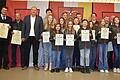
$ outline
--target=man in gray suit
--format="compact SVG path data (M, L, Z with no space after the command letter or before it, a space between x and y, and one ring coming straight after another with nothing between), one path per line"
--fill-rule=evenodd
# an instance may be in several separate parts
M39 40L41 36L41 34L43 31L43 22L42 17L38 16L37 13L38 15L37 6L36 8L35 6L31 8L31 14L26 16L25 18L24 16L23 26L24 24L23 28L22 37L23 42L24 41L26 46L26 50L24 51L26 51L24 57L24 65L23 70L28 68L29 64L29 59L31 44L33 47L33 65L35 70L39 70L38 63L38 54L39 44Z

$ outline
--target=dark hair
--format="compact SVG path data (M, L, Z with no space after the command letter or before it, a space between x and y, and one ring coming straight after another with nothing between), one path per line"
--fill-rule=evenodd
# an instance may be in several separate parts
M4 6L0 9L2 10L4 8L8 10L8 7Z
M66 13L67 14L69 13L65 11L62 13L62 15Z
M52 11L52 9L48 8L47 10L46 8L46 13L49 11L53 12Z
M119 20L119 26L120 24L120 18L117 16L116 15L113 19L113 24L115 24L115 18L118 18Z
M56 23L54 29L55 33L56 31L57 24L58 25L60 25L60 28L59 33L61 31L61 27L60 23Z
M74 20L76 19L80 20L76 17L74 17L73 22L74 25ZM80 23L81 22L77 23L80 24Z
M83 19L82 22L85 21L89 22L88 23L90 22L86 19Z
M87 26L89 29L89 21L86 19L84 19L83 18L82 23L85 21L87 21L88 25ZM83 26L83 25L82 24L82 26Z
M64 29L66 26L65 22L66 24L66 22L64 18L62 17L60 17L58 21L60 24L60 19L63 19L64 23L63 24Z
M81 15L81 13L76 13L76 15Z
M93 14L97 17L97 14L95 13L92 13L91 16L91 18Z

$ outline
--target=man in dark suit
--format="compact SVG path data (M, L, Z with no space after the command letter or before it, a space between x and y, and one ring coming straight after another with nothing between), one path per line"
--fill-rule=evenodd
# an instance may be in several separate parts
M11 34L10 35L11 31L10 33L11 29L10 31L11 26L10 28L12 22L12 18L11 18L8 16L7 15L8 8L7 7L3 7L1 10L0 19L0 23L6 23L10 25L8 28L9 28L9 31L7 39L1 38L0 39L0 67L1 69L3 65L3 69L9 70L7 69L9 69L8 64L9 63L8 60L8 47Z
M29 57L31 45L33 46L33 65L35 70L39 70L38 63L38 56L39 42L41 35L41 34L43 31L43 22L42 17L38 16L37 13L38 15L37 8L36 7L32 7L31 10L31 14L25 17L23 23L23 34L22 38L23 36L22 40L25 41L26 49L25 58L24 56L25 62L25 64L23 70L28 68L29 64Z

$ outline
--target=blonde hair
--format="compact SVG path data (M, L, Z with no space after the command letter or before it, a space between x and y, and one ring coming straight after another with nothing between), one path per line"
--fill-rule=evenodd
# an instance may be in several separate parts
M53 29L54 29L55 25L55 22L54 22L52 17L52 21L49 25L48 17L50 16L54 17L51 15L50 14L47 18L47 20L45 24L44 23L44 28L45 30L49 30L50 28Z

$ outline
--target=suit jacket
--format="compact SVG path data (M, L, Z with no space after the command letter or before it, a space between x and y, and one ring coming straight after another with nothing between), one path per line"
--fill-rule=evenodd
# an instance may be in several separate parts
M34 27L35 36L36 40L39 40L41 36L40 36L43 31L43 22L42 17L38 16L36 16ZM31 25L31 21L30 17L31 19L30 15L29 15L25 17L23 21L23 25L22 38L28 39L27 38L29 37Z
M16 20L15 19L12 23L13 30L17 30L22 31L23 25L23 21L21 19L19 23L18 24Z
M0 23L6 23L10 25L11 27L12 28L12 18L8 16L6 16L6 20L2 20L1 13L0 15ZM12 29L10 29L8 34L8 38L12 37L11 36L11 31Z

